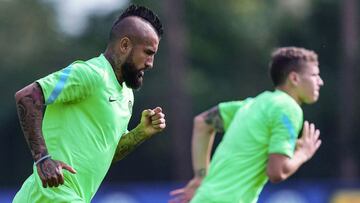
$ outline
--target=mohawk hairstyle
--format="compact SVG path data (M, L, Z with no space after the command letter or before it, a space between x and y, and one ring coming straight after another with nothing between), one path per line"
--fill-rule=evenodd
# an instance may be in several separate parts
M112 32L118 23L125 18L131 16L136 16L141 18L150 23L157 33L160 39L162 37L163 31L162 22L161 24L160 20L156 14L148 8L143 6L131 5L124 11L114 23L111 30L110 39L114 36L111 35L113 34Z

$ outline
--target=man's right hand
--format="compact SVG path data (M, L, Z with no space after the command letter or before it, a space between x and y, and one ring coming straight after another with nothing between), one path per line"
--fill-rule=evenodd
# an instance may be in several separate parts
M303 128L302 137L298 139L296 147L296 150L300 150L303 155L304 161L305 162L312 158L312 157L321 145L321 141L319 138L320 134L320 130L316 129L314 124L313 123L309 124L309 122L305 120Z
M64 184L64 177L61 169L65 169L74 174L76 174L76 171L70 166L60 161L54 160L50 158L44 160L37 164L37 171L42 182L44 188L48 187L46 186L53 187L57 187L60 185Z

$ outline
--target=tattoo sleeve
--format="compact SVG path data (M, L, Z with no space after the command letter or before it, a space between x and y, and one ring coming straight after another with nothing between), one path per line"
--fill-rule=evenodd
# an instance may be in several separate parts
M44 139L42 132L42 125L44 109L44 101L43 94L41 89L37 83L32 83L19 91L15 94L16 104L19 120L27 143L30 149L32 156L35 161L48 154Z
M218 107L217 105L209 110L204 112L202 116L204 117L206 123L214 127L214 129L218 132L223 133L224 131L223 121L220 114Z
M147 137L143 132L138 130L136 128L123 135L122 136L118 144L117 148L115 152L114 157L112 162L114 163L122 159L126 156L136 148L143 142L147 139Z

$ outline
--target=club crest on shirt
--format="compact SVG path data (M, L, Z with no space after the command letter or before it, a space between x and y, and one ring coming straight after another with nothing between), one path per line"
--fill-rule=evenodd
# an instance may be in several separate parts
M131 100L129 100L128 103L129 112L132 114L132 109L133 105Z

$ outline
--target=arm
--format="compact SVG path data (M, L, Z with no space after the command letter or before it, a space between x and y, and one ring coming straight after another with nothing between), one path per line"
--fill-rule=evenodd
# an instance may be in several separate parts
M119 142L113 159L113 163L118 161L122 159L126 156L136 148L143 142L151 137L155 134L160 132L166 127L164 115L161 108L159 107L153 109L143 110L140 124L132 130L122 136Z
M194 118L194 122L192 142L192 159L194 174L195 178L202 180L206 174L210 161L210 157L213 144L216 132L223 132L224 130L223 125L223 121L220 114L219 110L217 105L209 110L202 113Z
M33 83L18 91L15 95L16 104L18 115L23 132L26 140L31 152L33 158L35 162L44 156L48 155L48 153L42 133L42 123L44 111L44 98L42 92L37 83Z
M214 139L216 132L224 132L223 122L217 105L211 109L202 113L194 118L194 123L192 141L192 160L193 164L194 176L185 187L170 192L170 194L175 197L169 202L189 202L192 198L196 190L200 185L207 172L210 161L211 150L213 145Z
M37 83L33 83L18 91L15 95L16 104L19 120L27 143L30 149L33 158L35 162L39 162L37 166L38 173L43 183L43 187L51 186L58 186L59 184L63 184L63 176L61 170L63 168L67 169L72 172L76 172L71 167L61 162L52 160L49 156L48 152L42 132L42 125L44 110L44 97L41 89Z
M286 179L298 170L298 168L312 157L321 145L321 140L319 139L320 133L319 129L315 129L314 124L310 124L305 120L302 136L297 142L296 148L294 154L292 158L282 155L278 154L270 154L268 163L267 168L267 174L271 182L276 183L280 182Z

